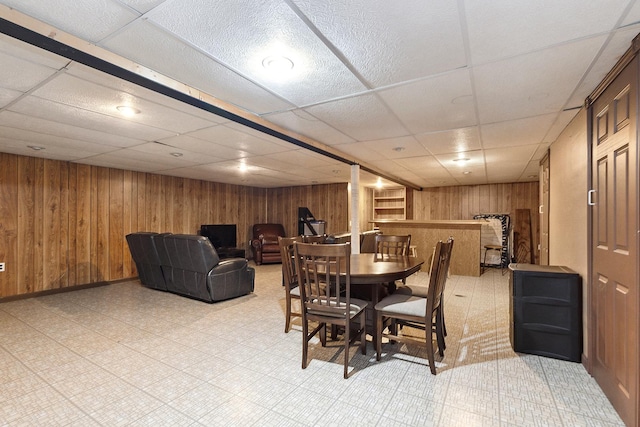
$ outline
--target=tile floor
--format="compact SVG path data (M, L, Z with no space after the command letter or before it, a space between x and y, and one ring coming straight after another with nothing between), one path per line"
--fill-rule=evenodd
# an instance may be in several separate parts
M508 336L508 277L492 269L479 278L454 276L448 281L446 295L447 349L435 376L430 375L422 346L385 345L382 362L375 362L375 352L370 344L365 357L354 349L351 378L342 379L342 353L337 342L323 348L316 342L310 349L310 366L301 370L301 339L299 322L289 334L284 334L284 298L279 265L257 266L256 292L252 295L212 305L144 288L136 281L0 304L0 425L19 426L252 426L376 425L381 426L623 426L604 394L580 364L512 352ZM422 272L408 279L415 282L427 279Z

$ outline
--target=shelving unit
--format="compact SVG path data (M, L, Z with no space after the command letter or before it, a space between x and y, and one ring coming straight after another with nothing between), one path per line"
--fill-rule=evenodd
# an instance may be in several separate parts
M373 194L373 220L403 220L407 219L407 210L406 189L403 187L395 187L397 188L374 189Z

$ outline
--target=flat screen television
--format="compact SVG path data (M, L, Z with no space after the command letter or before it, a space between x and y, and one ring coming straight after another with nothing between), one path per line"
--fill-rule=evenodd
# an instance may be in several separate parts
M201 225L200 234L208 238L216 250L223 248L236 248L236 224L209 224L207 225Z

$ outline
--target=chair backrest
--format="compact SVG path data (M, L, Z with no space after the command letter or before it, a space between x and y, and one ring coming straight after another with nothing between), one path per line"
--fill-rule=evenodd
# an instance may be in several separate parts
M158 242L164 235L153 232L137 232L126 235L126 239L133 259L135 263L141 283L147 286L157 289L166 290L166 285L161 266L161 262L157 248Z
M309 314L321 316L340 317L346 317L350 306L350 261L351 247L350 243L327 245L309 244L295 242L294 247L294 257L296 264L296 269L299 273L299 282L303 311L303 315Z
M322 244L326 242L327 236L326 234L322 234L318 235L308 235L302 236L302 241L305 243L315 243Z
M261 224L254 224L252 228L253 238L265 241L269 243L277 242L277 236L286 236L284 228L282 224L268 223Z
M411 235L391 235L377 234L375 237L375 252L376 256L394 255L409 256L409 251L411 239Z
M298 280L294 260L294 243L303 241L303 236L296 236L294 237L279 237L278 240L281 253L282 263L282 268L284 283L288 293L293 288L298 285Z
M435 311L440 306L447 278L453 245L453 238L449 238L446 242L438 242L435 249L431 275L429 279L429 287L427 301L427 316Z

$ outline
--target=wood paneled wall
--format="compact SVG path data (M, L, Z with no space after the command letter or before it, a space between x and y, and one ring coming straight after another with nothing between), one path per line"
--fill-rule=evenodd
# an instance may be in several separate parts
M271 223L282 223L288 236L294 236L298 234L298 207L307 207L317 220L326 220L325 234L335 234L348 231L349 217L349 210L348 187L346 183L275 188L266 190L267 196L267 211L266 216Z
M267 222L267 197L264 189L98 167L66 162L0 153L0 262L6 262L6 271L0 274L0 298L83 284L127 278L137 274L130 256L125 236L132 231L148 231L196 234L202 223L234 223L238 225L238 245L248 248L249 234L252 223Z
M413 192L414 220L461 220L472 219L474 215L482 213L507 213L511 215L512 225L515 218L515 209L530 209L535 263L538 263L539 254L537 250L539 239L539 182L529 182L525 183L494 184L484 185L429 188Z

